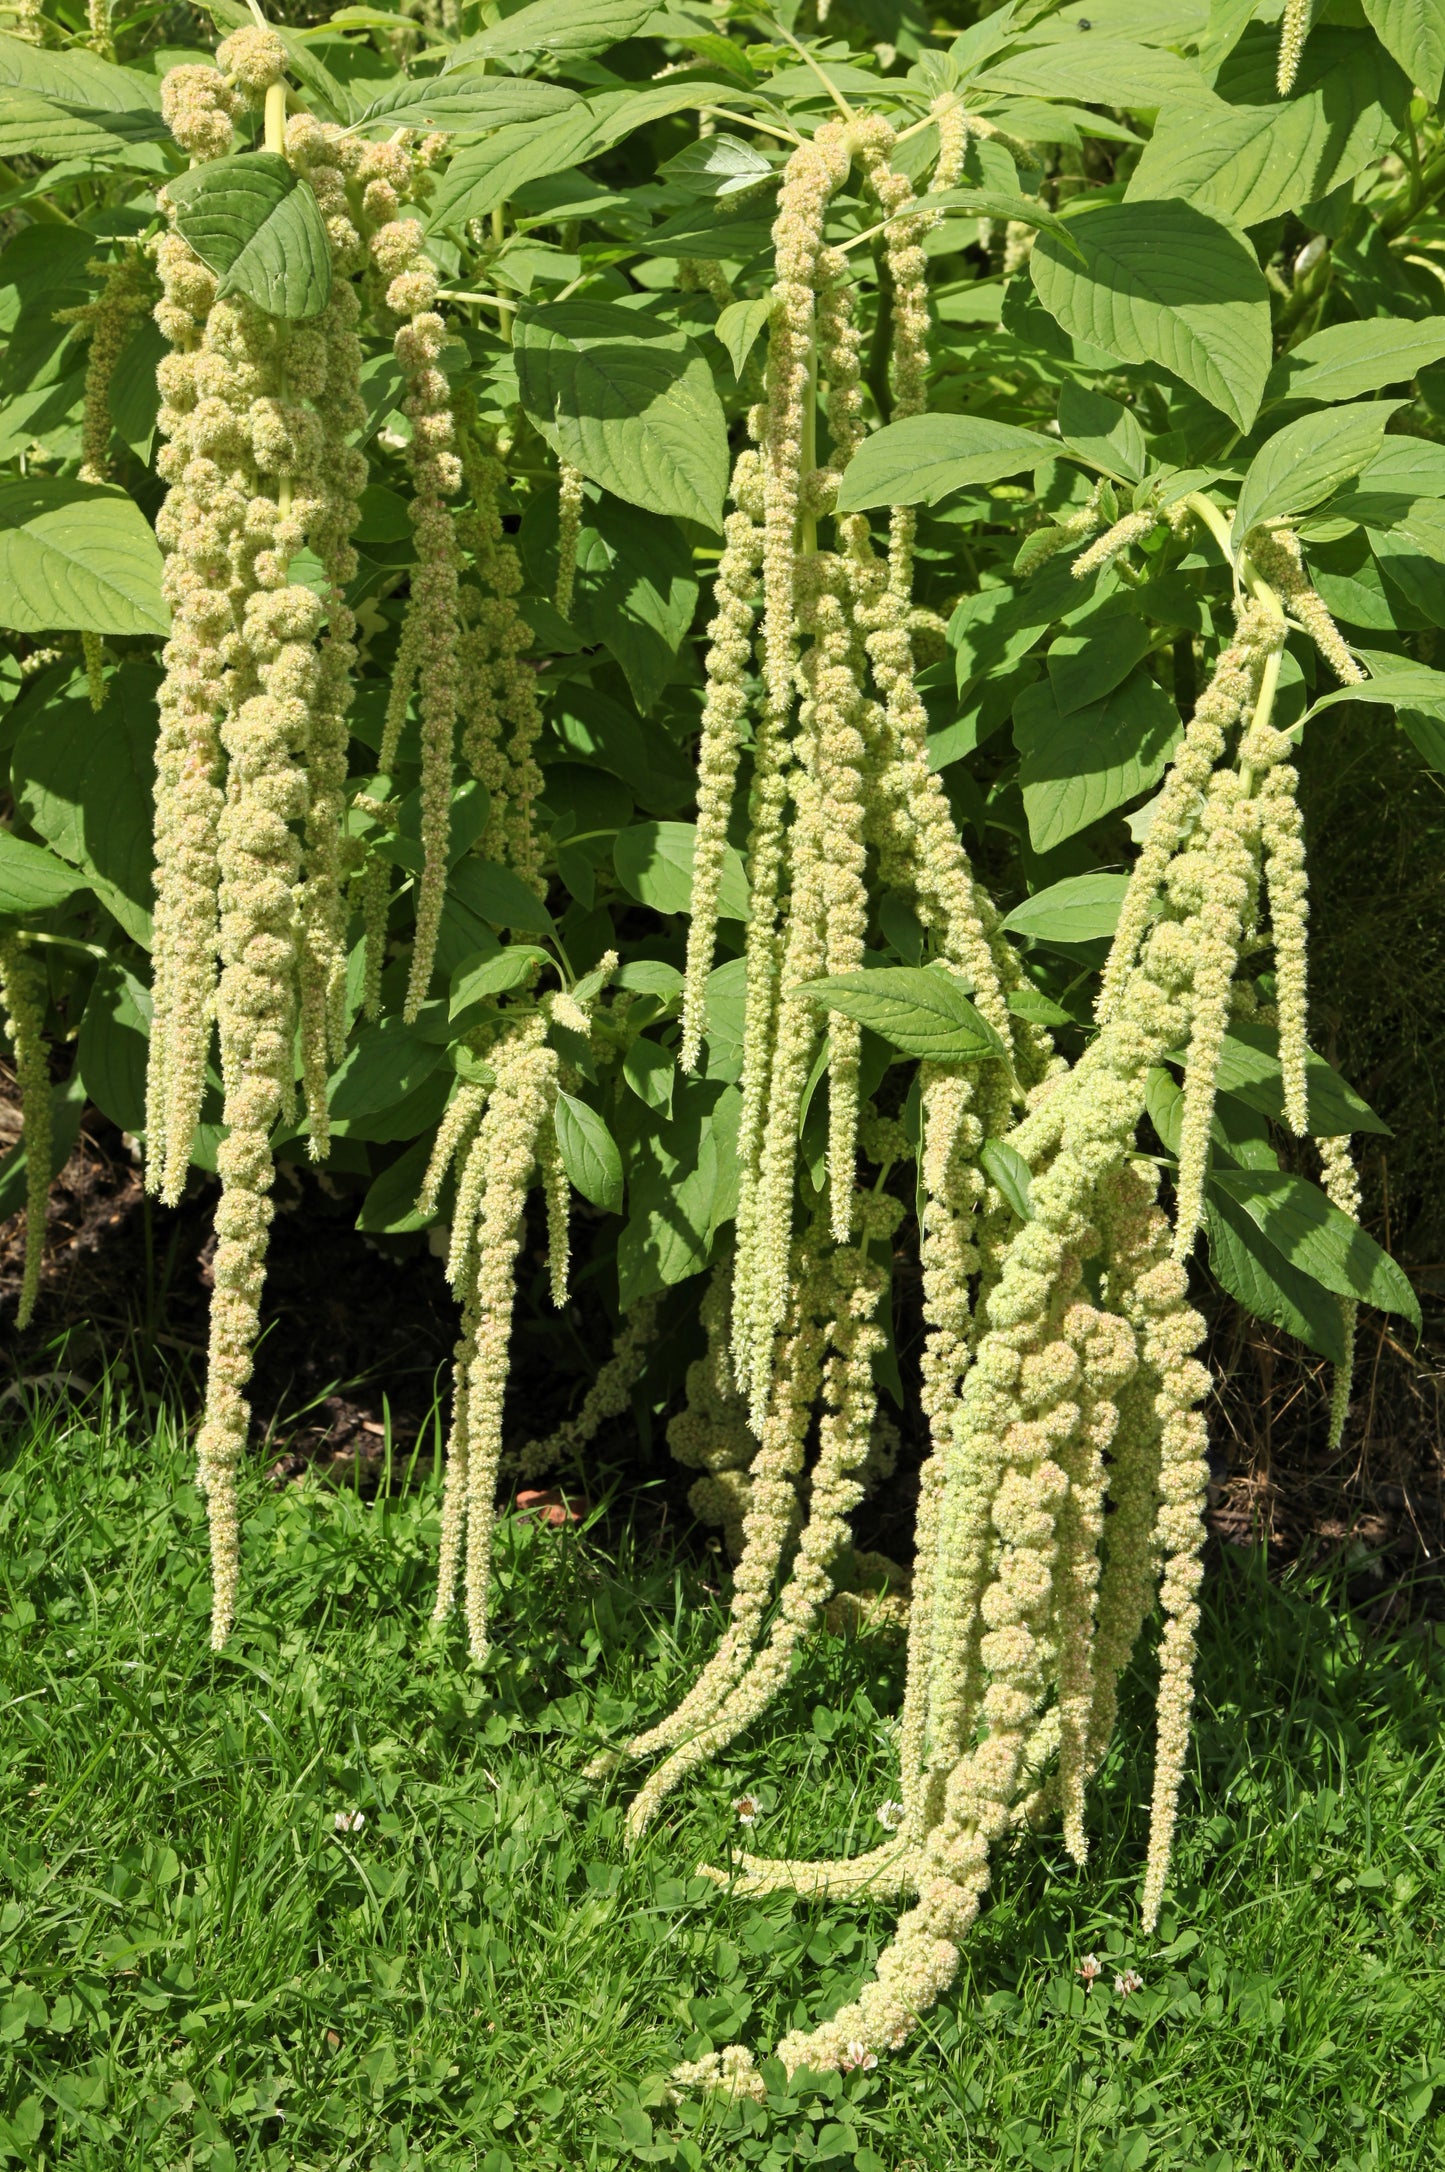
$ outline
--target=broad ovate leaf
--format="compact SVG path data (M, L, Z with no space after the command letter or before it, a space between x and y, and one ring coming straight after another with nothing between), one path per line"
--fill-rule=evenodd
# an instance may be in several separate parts
M1414 321L1385 317L1333 325L1311 335L1283 357L1270 376L1270 398L1324 402L1351 400L1384 387L1409 382L1421 370L1445 358L1445 314Z
M0 825L0 917L19 917L48 911L87 885L85 879L45 847L16 837L7 829Z
M921 967L883 967L804 983L799 991L824 1008L836 1010L866 1026L905 1055L942 1061L978 1059L1001 1054L1000 1039L971 1003L951 970L940 966Z
M1419 1303L1403 1269L1356 1223L1334 1206L1320 1189L1300 1176L1259 1170L1219 1171L1212 1177L1212 1191L1234 1201L1293 1266L1339 1296L1367 1301L1380 1309L1399 1313L1419 1329L1421 1322Z
M662 821L631 826L618 833L614 849L614 867L624 889L640 902L662 913L686 912L690 909L696 830L692 824ZM718 909L720 918L745 920L748 912L748 889L741 856L730 845L726 849Z
M1031 277L1042 303L1069 334L1129 363L1167 368L1246 431L1257 413L1272 359L1271 324L1267 284L1252 249L1239 234L1180 199L1096 205L1070 221L1084 258L1082 262L1047 235L1041 235L1030 258Z
M1050 442L1033 432L983 417L941 414L909 417L887 425L865 438L846 470L839 493L838 511L849 512L891 504L934 504L958 490L997 481L1031 467L1051 452Z
M12 753L12 785L29 822L63 858L79 868L130 936L147 948L151 939L153 794L157 675L149 666L128 661L110 678L105 712L98 718L84 692L63 696L41 709L19 732Z
M1445 77L1445 13L1437 0L1363 0L1364 14L1380 40L1410 80L1433 106L1439 102Z
M1286 1331L1336 1365L1346 1361L1344 1317L1340 1299L1290 1260L1274 1245L1244 1207L1228 1190L1211 1181L1206 1191L1206 1229L1211 1270L1223 1289L1255 1316Z
M1126 189L1126 201L1180 197L1223 220L1248 228L1313 202L1354 178L1390 147L1403 118L1407 90L1399 71L1373 39L1322 29L1312 34L1292 97L1286 103L1223 102L1196 94L1164 109Z
M253 152L203 163L167 182L167 195L174 206L178 230L204 263L220 276L219 294L241 293L268 314L300 321L319 314L330 298L331 256L325 225L312 190L277 153Z
M162 557L154 534L137 505L123 491L66 479L0 479L0 622L19 632L74 630L130 636L164 635L171 619L161 591Z
M621 1212L624 1192L623 1166L619 1149L602 1117L586 1103L564 1091L559 1091L554 1112L554 1125L563 1166L571 1183L586 1199L607 1213Z
M526 311L517 320L514 345L522 405L559 456L628 503L720 528L728 471L727 423L705 359L687 336L640 311L609 302L581 298Z
M1321 503L1345 482L1360 474L1378 454L1388 419L1401 401L1367 401L1297 418L1267 440L1248 468L1239 495L1235 526L1242 539L1262 521L1299 514Z
M510 125L534 124L582 104L581 95L562 86L525 77L493 75L461 71L420 79L402 79L371 102L357 118L356 133L390 132L402 126L469 134Z
M1182 728L1176 708L1145 669L1137 669L1114 690L1092 705L1062 715L1052 686L1046 678L1025 691L1014 707L1014 736L1021 753L1019 776L1033 849L1044 854L1150 788L1162 774Z
M1001 924L1009 931L1046 944L1088 944L1113 936L1127 883L1124 875L1099 872L1068 878L1032 895L1010 911Z
M579 58L635 36L655 9L650 0L534 0L462 42L453 50L452 65L545 52L558 57Z

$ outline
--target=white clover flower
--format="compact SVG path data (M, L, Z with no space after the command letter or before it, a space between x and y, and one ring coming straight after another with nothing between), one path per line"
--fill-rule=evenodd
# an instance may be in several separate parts
M1083 1956L1076 1972L1083 1981L1086 1992L1090 1991L1094 1983L1103 1972L1102 1965L1095 1954L1090 1953Z
M733 1800L732 1807L740 1823L749 1828L757 1823L761 1815L761 1805L755 1796L746 1793Z
M877 1821L886 1831L895 1832L901 1827L905 1814L905 1807L901 1802L890 1798L880 1804L875 1813Z
M878 2062L876 2054L868 2050L863 2042L854 2040L849 2042L844 2055L840 2063L845 2070L869 2071L877 2067Z
M1116 1976L1114 1985L1115 1993L1121 1997L1126 1997L1143 1988L1143 1979L1134 1969L1128 1968Z
M334 1815L334 1828L339 1833L356 1833L364 1828L366 1821L365 1813L359 1809L352 1810L338 1810Z

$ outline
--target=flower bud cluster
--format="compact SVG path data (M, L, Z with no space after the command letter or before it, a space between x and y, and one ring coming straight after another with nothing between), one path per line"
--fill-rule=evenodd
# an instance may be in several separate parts
M111 381L122 352L132 332L134 316L148 306L149 297L144 258L130 248L113 264L93 260L86 269L102 276L102 289L95 301L54 312L55 322L73 323L88 341L79 480L101 485L110 479L111 465L109 451L112 427L109 399ZM92 707L98 711L105 699L102 636L84 631L82 641Z
M458 537L470 555L475 579L466 583L462 596L462 745L468 765L490 795L489 819L478 846L484 855L514 870L540 897L546 887L534 809L543 784L535 751L543 720L535 673L525 660L533 635L517 604L524 583L520 556L501 519L505 471L496 443L482 438L470 414L464 416L460 442L469 502L458 520ZM576 537L572 545L574 576Z
M1324 1190L1332 1204L1353 1221L1359 1222L1361 1190L1350 1139L1347 1135L1318 1140ZM1340 1299L1343 1329L1343 1356L1334 1369L1327 1444L1331 1454L1340 1447L1348 1417L1353 1381L1359 1305L1353 1298Z
M550 1434L525 1446L511 1467L515 1477L529 1484L578 1454L594 1440L603 1425L624 1412L647 1365L657 1335L659 1298L652 1294L639 1300L622 1320L609 1357L591 1382L577 1411Z
M564 1069L546 1034L558 1001L548 1000L494 1027L485 1054L495 1083L459 1085L439 1127L418 1203L421 1212L433 1214L449 1168L457 1180L446 1274L462 1301L461 1333L457 1342L435 1619L451 1613L462 1580L471 1654L479 1665L487 1654L488 1588L515 1287L527 1192L535 1169L547 1192L554 1298L564 1301L565 1207L553 1121ZM617 1367L605 1389L599 1377L596 1404L574 1422L595 1427L624 1401L648 1333L645 1321L625 1349L619 1344ZM590 1028L590 1004L568 999L580 1031ZM616 969L615 953L600 961L604 974Z
M705 1473L689 1489L689 1505L702 1522L722 1526L730 1556L738 1560L744 1547L744 1520L753 1495L749 1469L757 1446L733 1377L729 1348L733 1255L728 1249L715 1265L698 1314L707 1339L705 1353L688 1367L685 1379L686 1408L668 1423L668 1445L679 1464Z
M21 1330L30 1324L38 1298L44 1255L47 1199L51 1173L52 1120L49 1070L43 1033L48 983L42 966L14 932L0 932L0 1012L10 1041L19 1096L26 1165L25 1246L16 1324Z

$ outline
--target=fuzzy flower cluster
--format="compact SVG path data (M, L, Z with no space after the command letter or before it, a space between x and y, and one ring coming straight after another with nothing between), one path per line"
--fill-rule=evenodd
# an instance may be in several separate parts
M558 1228L548 1170L556 1166L554 1116L558 1089L570 1080L547 1034L553 1019L585 1034L590 1026L590 1005L617 964L610 952L594 971L590 996L551 997L493 1029L484 1052L493 1083L459 1083L438 1130L418 1204L423 1213L434 1214L449 1171L456 1179L447 1274L461 1301L462 1316L454 1369L453 1409L444 1495L436 1620L447 1618L463 1586L470 1650L477 1664L486 1657L491 1542L503 1441L503 1417L518 1255L527 1193L535 1169L548 1187L553 1299L565 1302L565 1225Z
M478 848L496 863L510 866L540 896L546 887L534 812L543 782L535 751L543 720L535 673L525 660L533 635L517 604L524 582L519 553L503 525L501 505L505 475L499 445L480 432L469 411L463 417L460 443L469 503L457 521L459 539L472 561L461 599L462 746L467 765L489 794L488 820ZM563 515L574 492L566 471L562 477ZM580 526L581 478L577 475L575 495ZM567 559L564 527L559 581ZM576 532L571 541L572 576L575 572Z
M49 992L43 966L14 931L0 931L0 1012L10 1041L20 1102L26 1160L25 1247L16 1325L22 1329L29 1325L37 1302L44 1256L47 1199L50 1179L52 1123L49 1070L42 1030Z

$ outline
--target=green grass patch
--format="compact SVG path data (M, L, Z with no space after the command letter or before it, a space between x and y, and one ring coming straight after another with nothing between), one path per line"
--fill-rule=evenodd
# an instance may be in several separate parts
M0 1474L0 2160L36 2167L352 2172L572 2172L588 2167L854 2166L861 2172L1020 2166L1047 2172L1249 2172L1433 2166L1445 2161L1445 2031L1439 1994L1445 1905L1445 1681L1436 1637L1373 1641L1320 1590L1273 1589L1246 1559L1211 1578L1193 1785L1184 1805L1173 1892L1157 1940L1136 1933L1148 1768L1148 1669L1130 1686L1124 1738L1095 1791L1093 1859L1081 1875L1048 1835L1006 1861L951 2000L876 2071L775 2086L767 2107L666 2103L666 2071L710 2042L769 2043L850 1996L890 1932L885 1909L734 1901L692 1873L742 1839L730 1803L746 1789L765 1806L750 1845L790 1855L862 1849L896 1783L890 1726L902 1691L897 1643L819 1638L766 1724L690 1786L634 1855L619 1847L626 1784L584 1781L587 1756L670 1703L718 1634L718 1576L612 1520L609 1539L503 1524L493 1664L471 1672L458 1631L429 1628L438 1502L433 1477L371 1503L309 1483L276 1493L247 1478L244 1612L224 1657L208 1653L204 1516L177 1433L98 1406L22 1428ZM1104 1972L1087 1996L1077 1970L1091 1952ZM1115 1994L1126 1967L1144 1988Z

